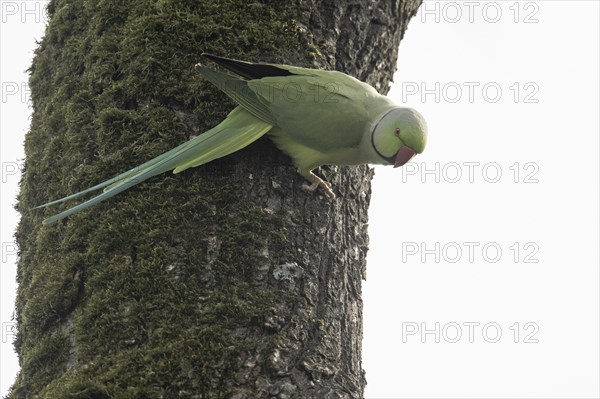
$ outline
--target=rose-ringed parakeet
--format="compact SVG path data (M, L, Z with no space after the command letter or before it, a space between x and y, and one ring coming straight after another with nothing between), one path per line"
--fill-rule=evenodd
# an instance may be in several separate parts
M335 198L330 184L313 174L312 170L324 164L344 165L375 164L402 166L416 154L424 151L428 131L424 119L415 109L400 107L369 85L338 71L325 71L285 65L253 63L224 58L205 53L203 56L237 75L222 73L198 64L195 69L238 104L219 125L143 164L83 191L39 206L45 207L76 198L93 191L104 189L102 193L78 205L44 220L44 224L54 222L105 200L149 178L170 170L176 173L204 164L242 149L267 133L278 148L291 157L300 174L311 183L307 188L311 191L321 187L330 198Z

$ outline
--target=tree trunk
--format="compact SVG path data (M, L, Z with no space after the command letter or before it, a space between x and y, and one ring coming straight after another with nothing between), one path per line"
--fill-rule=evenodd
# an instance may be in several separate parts
M220 122L234 104L192 70L202 51L233 58L340 70L365 81L385 93L395 67L399 43L409 19L415 14L421 0L291 1L204 0L199 2L134 0L128 2L55 0L49 2L49 25L31 66L32 124L25 143L27 156L18 205L22 218L16 235L20 250L17 305L18 332L16 346L22 368L8 398L362 398L365 380L361 364L362 316L361 288L367 248L367 217L372 171L366 166L348 168L324 167L318 171L332 183L338 199L330 203L321 192L307 193L290 160L264 138L239 153L177 175L164 174L70 218L44 227L41 219L68 206L33 210L34 206L87 187L148 160Z

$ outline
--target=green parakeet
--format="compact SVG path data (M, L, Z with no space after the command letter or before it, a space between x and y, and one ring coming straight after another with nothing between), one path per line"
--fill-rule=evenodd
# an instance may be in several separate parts
M330 184L313 174L312 170L324 164L344 165L375 164L402 166L417 153L421 153L426 145L427 131L425 120L416 110L399 106L367 84L338 71L325 71L285 65L251 63L224 58L205 53L203 56L239 76L234 76L213 70L199 64L195 67L199 72L238 104L220 124L198 136L143 164L83 191L42 205L36 208L46 207L76 198L93 191L104 189L102 193L78 205L44 220L44 224L54 222L105 200L147 179L170 170L176 173L204 164L242 149L267 133L278 148L291 157L300 174L312 184L305 187L312 191L321 187L330 198L335 198Z

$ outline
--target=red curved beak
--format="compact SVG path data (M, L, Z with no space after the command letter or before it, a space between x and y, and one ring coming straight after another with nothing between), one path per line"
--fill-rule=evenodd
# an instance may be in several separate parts
M411 160L416 154L414 150L409 147L405 145L405 146L401 147L398 152L395 159L394 168L396 168L402 166Z

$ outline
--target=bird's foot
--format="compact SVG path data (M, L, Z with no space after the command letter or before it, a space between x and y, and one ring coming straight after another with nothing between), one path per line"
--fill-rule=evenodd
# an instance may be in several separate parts
M305 175L306 179L311 183L310 185L306 184L302 188L310 192L314 192L317 188L321 187L325 192L329 199L332 200L335 198L335 195L331 188L332 188L331 184L315 175L311 172L309 172L308 175Z

